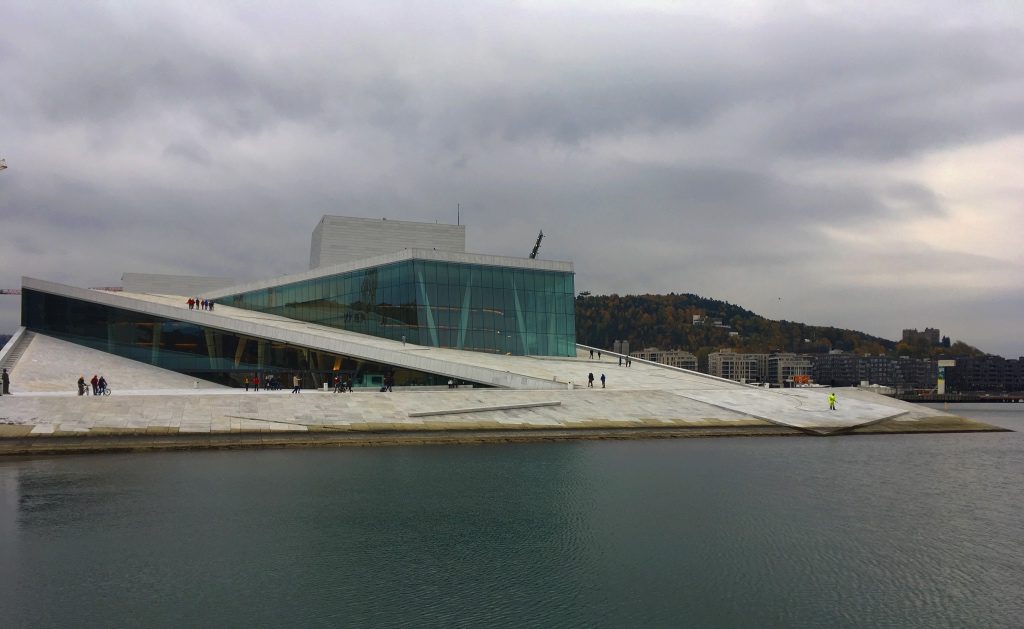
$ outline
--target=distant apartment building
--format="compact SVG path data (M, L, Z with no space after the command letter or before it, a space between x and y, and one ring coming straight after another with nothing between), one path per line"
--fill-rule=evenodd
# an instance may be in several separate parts
M774 386L784 387L792 384L795 376L808 376L811 372L811 362L809 358L792 353L778 353L767 356L767 374L765 380Z
M859 356L834 350L828 354L812 357L811 376L815 382L833 386L855 386L863 382L891 387L899 392L911 390L930 390L935 388L937 380L937 362L932 359L920 359L907 357L893 358L885 356Z
M846 353L839 350L833 350L826 354L813 356L812 361L811 375L813 380L818 383L831 386L854 386L859 384L858 359L856 355Z
M767 375L767 354L757 354L737 353L730 349L724 349L708 354L708 372L712 375L741 382L764 382Z
M911 343L918 338L924 338L930 345L939 345L941 340L940 332L939 329L931 328L925 328L925 330L920 332L916 329L904 329L902 332L902 341L909 343Z
M1009 360L999 356L980 356L968 358L957 358L955 366L945 368L946 386L947 392L954 393L979 392L1008 393L1024 392L1024 357Z
M643 350L630 353L631 357L654 362L684 369L697 371L697 357L693 354L689 352L681 350L660 350L657 348L646 348Z

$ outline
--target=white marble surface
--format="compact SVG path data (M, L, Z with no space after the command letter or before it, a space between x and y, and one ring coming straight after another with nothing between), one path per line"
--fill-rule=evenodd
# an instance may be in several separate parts
M591 422L681 425L761 421L806 429L837 430L899 416L912 419L919 408L876 395L840 389L838 411L828 411L826 389L767 390L635 360L631 367L619 366L617 358L606 353L592 360L586 350L567 358L506 356L418 346L300 322L261 313L220 306L213 312L189 310L180 297L105 293L29 280L26 284L146 312L447 375L464 380L500 383L505 389L410 390L384 394L365 392L351 394L267 392L246 392L202 382L196 391L193 378L37 334L11 375L14 396L0 398L0 422L65 427L69 430L126 427L172 428L202 432L251 428L277 430L336 424L340 426L372 422L423 423L408 416L414 411L559 401L559 406L445 415L436 420L452 424L495 421L524 427L546 425L574 426ZM116 393L104 398L80 398L75 394L78 375L104 374ZM595 375L595 388L586 388L588 372ZM600 374L606 374L606 388L600 388Z

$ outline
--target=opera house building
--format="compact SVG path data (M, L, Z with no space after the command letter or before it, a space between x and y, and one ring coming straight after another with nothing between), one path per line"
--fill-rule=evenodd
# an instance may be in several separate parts
M394 348L416 346L515 356L576 356L573 263L466 253L464 226L331 216L324 216L313 233L309 270L289 276L240 284L228 279L125 273L121 291L87 290L24 277L22 289L22 324L27 330L219 384L240 387L247 377L300 373L304 387L317 387L340 376L360 387L377 387L390 377L395 386L442 385L454 376L482 387L495 385L492 374L453 373L451 366L431 370L429 362ZM188 298L212 301L212 310L189 309Z

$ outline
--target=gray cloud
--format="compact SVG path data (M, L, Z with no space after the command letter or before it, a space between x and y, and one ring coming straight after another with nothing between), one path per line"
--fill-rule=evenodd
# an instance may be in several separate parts
M12 166L0 175L0 286L16 286L23 273L84 285L114 284L125 269L255 277L303 269L312 228L322 213L453 221L455 204L462 203L471 249L523 256L541 227L547 236L541 255L577 260L578 287L598 292L691 291L740 303L771 316L849 325L892 337L903 327L938 325L983 336L966 323L967 303L1008 303L1024 286L1000 280L1018 262L941 250L910 236L909 221L946 220L954 210L941 190L898 167L900 163L1024 133L1024 17L995 5L923 4L813 12L786 2L757 13L723 10L708 14L510 4L498 2L293 6L171 5L141 2L128 5L20 3L4 11L9 33L0 43L0 70L8 85L0 94L0 152ZM897 291L857 280L860 270L877 267L897 276L927 277L928 269L956 267L980 286ZM834 242L828 229L908 235L888 257L866 244ZM992 317L989 351L1024 353L1005 321ZM0 298L0 329L17 324L16 306ZM934 312L947 319L920 321Z

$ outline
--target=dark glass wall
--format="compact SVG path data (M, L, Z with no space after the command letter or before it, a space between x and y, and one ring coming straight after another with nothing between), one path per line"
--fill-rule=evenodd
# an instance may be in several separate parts
M573 273L412 260L230 296L217 301L233 306L275 314L290 318L421 345L520 355L574 356L575 352L574 288Z
M293 375L300 375L304 388L319 387L336 376L351 379L355 387L380 387L385 376L393 376L395 386L438 386L447 384L448 377L369 362L346 356L238 334L207 327L32 290L24 289L22 297L22 325L33 331L166 369L231 386L240 386L244 378L259 375L264 382L271 374L282 380L282 386L291 387Z

